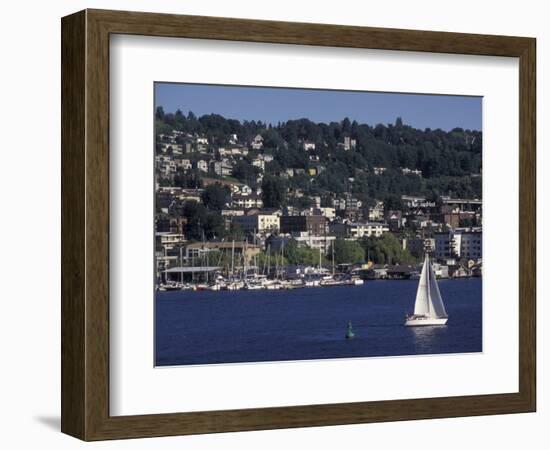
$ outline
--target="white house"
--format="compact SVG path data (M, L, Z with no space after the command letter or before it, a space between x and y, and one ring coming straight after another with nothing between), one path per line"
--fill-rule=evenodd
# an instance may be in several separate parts
M252 166L257 167L263 172L265 169L265 163L263 159L259 158L256 158L252 160Z
M196 163L196 165L197 169L204 172L208 172L208 163L204 160L198 160Z
M384 203L385 202L377 201L375 205L371 207L369 207L368 216L370 221L377 221L383 219L384 215Z
M217 175L222 176L231 176L232 174L233 167L230 161L226 159L221 160L223 161L214 161L211 163L212 169Z
M190 160L188 159L182 159L180 162L180 166L183 170L187 170L192 168L192 164Z
M389 228L387 224L383 223L373 222L360 223L356 222L352 222L348 224L348 230L349 236L353 238L372 237L372 236L377 237L381 236L385 233L389 232Z
M263 137L259 134L255 136L251 143L251 145L252 149L257 150L259 150L263 148Z

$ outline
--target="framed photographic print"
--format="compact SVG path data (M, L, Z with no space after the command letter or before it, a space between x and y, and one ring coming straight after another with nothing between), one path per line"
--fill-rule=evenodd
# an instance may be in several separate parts
M85 10L62 19L62 431L85 440L112 439L536 411L535 275L535 39L527 38L111 11Z

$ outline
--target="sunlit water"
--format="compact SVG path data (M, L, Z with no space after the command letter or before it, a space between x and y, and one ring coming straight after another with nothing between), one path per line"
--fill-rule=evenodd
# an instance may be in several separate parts
M368 281L362 286L300 289L285 291L160 292L156 294L156 365L175 365L319 359L332 358L482 352L482 281L479 277L461 280L441 280L439 285L449 317L447 327L403 327L404 316L413 309L418 281ZM355 340L345 340L347 322L352 321Z

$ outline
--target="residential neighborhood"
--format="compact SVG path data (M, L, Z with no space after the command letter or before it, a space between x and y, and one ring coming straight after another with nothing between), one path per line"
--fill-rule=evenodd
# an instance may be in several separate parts
M166 113L160 106L156 112L155 171L155 222L156 276L159 289L176 288L243 289L270 286L281 288L301 285L320 285L338 280L351 284L380 279L409 279L417 277L424 254L431 253L437 278L480 277L482 272L481 133L467 130L418 130L406 125L398 118L394 124L371 126L345 120L339 123L315 124L306 119L274 125L257 122L240 122L213 115L198 118L192 113Z

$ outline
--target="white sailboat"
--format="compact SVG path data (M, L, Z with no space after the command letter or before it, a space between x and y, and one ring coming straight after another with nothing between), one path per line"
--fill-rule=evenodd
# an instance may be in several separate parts
M418 287L413 315L407 315L404 326L423 326L446 325L448 318L443 302L432 266L429 260L428 252L426 254L423 266Z

